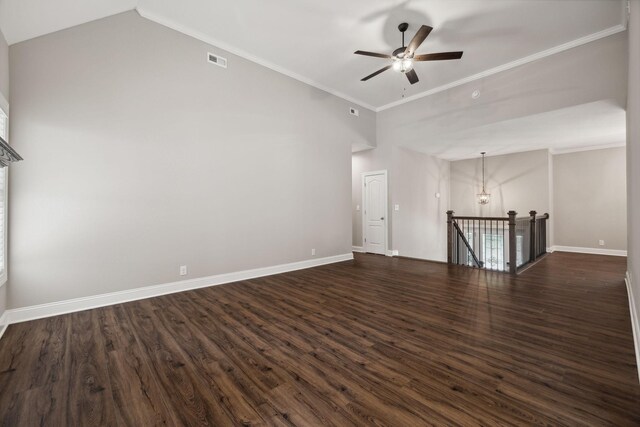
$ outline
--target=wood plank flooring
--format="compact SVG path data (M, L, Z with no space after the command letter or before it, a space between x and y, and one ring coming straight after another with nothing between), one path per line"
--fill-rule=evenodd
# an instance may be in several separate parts
M5 426L194 425L360 426L483 425L640 425L640 397L624 277L626 258L554 253L519 277L421 261L358 254L352 261L18 324L10 326L0 342L0 419Z

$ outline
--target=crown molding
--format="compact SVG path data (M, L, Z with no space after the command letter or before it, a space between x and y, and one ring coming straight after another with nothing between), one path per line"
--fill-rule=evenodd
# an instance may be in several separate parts
M522 58L481 72L465 78L443 85L434 88L382 106L378 108L374 111L379 112L410 102L468 83L535 61L588 43L613 35L626 30L626 26L622 24L609 28L548 49Z
M223 50L232 54L250 61L301 82L340 98L361 107L375 112L377 108L373 106L328 87L312 79L308 78L277 65L262 58L258 57L229 44L213 38L195 30L189 28L170 19L148 11L143 8L136 7L135 11L142 17L163 26Z
M614 142L614 143L594 145L588 146L579 147L575 147L563 149L562 148L558 149L550 148L549 151L552 155L557 155L588 151L605 149L614 148L620 148L626 146L626 142Z
M581 152L596 150L626 147L626 142L615 142L613 143L586 146L567 148L551 148L545 147L535 148L527 147L520 150L500 152L499 153L489 154L485 157L495 157L538 151L547 151L552 155L557 155ZM451 162L473 159L479 158L476 152L468 155L464 155L459 157L437 157L439 158Z

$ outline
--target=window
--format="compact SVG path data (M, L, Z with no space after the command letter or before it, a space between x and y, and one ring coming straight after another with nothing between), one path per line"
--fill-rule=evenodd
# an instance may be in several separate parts
M0 286L6 281L6 267L5 263L6 257L6 243L7 193L7 180L8 167L0 168ZM8 141L8 115L0 108L0 136L6 141Z
M490 269L503 271L505 270L504 255L504 235L500 234L491 234L487 233L482 235L483 240L482 245L484 249L482 259L485 268Z

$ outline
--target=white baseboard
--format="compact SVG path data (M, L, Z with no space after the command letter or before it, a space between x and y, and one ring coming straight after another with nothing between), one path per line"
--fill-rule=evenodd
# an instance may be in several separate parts
M638 306L635 302L634 294L633 294L631 278L629 271L627 271L625 279L628 294L630 314L632 326L634 343L636 359L636 365L638 373L638 379L640 383L640 314L635 310Z
M212 286L244 280L277 274L345 261L353 259L353 253L340 255L297 262L211 276L151 286L87 297L8 310L5 313L7 324L11 324L85 310L122 303L184 291Z
M386 250L385 253L386 256L390 256L390 257L394 256L398 256L399 254L398 250ZM366 253L365 249L361 246L353 246L352 249L353 252L364 253Z
M9 323L8 320L8 311L5 311L0 318L0 339L1 339L7 328Z
M620 256L627 257L627 250L622 250L606 249L581 247L559 246L555 245L550 248L550 252L556 252L554 251L564 252L568 252L589 254L593 254L615 256Z

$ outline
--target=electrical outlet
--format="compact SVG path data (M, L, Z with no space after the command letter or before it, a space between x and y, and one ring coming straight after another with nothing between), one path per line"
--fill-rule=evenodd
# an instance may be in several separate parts
M360 205L357 205L356 207L356 211L360 211Z
M180 265L179 272L180 276L184 276L187 275L187 267L186 265L182 265L181 267Z
M605 241L603 240L599 240L599 244L600 246L604 246L605 245Z
M316 255L316 249L314 248L315 249L311 249L311 254L312 256Z
M400 206L399 204L395 204L394 209L395 211L399 211L400 210Z

